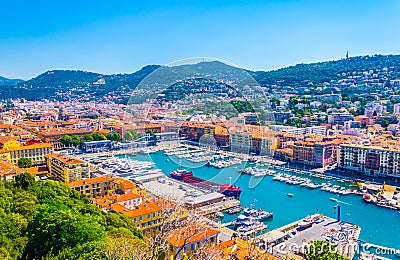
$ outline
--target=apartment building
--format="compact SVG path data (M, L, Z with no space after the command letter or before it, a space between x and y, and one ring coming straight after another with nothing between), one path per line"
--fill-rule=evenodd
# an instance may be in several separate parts
M328 141L324 142L302 141L294 142L293 149L293 162L304 164L316 167L325 167L335 162L336 158L336 152L334 151L336 147L334 142Z
M98 177L90 179L84 179L73 181L66 184L71 188L81 193L86 195L90 198L94 198L104 196L108 193L108 191L112 189L112 185L111 184L113 180L113 178L105 176L100 176L102 177Z
M51 177L56 180L61 182L68 183L80 180L89 179L90 177L90 167L88 163L76 157L67 155L54 154L50 154L46 156L47 164Z
M354 116L348 113L333 113L329 115L328 116L328 124L332 124L332 125L336 124L340 125L344 125L344 122L349 121L350 121L354 120Z
M174 230L168 237L168 241L171 247L170 248L171 253L176 256L177 259L181 259L184 256L189 256L198 250L203 250L207 247L214 246L217 244L220 231L206 224L199 224L187 226Z
M383 176L400 177L400 150L394 148L362 145L356 144L343 144L338 147L337 163L339 168L352 171L363 173L370 176Z
M48 143L39 143L37 144L21 146L23 145L16 145L1 149L0 150L0 157L8 161L13 164L17 164L19 159L25 157L23 158L28 158L32 160L33 165L42 165L46 163L45 156L53 152L53 146Z

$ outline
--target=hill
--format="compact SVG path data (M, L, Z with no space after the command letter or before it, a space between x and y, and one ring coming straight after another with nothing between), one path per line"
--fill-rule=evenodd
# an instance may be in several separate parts
M0 76L0 86L12 86L20 84L24 81L20 79L10 79L3 77Z
M142 79L159 67L158 65L149 65L133 73L129 74L116 74L108 75L84 71L74 70L54 70L48 71L34 78L13 86L9 86L0 88L0 95L4 98L25 98L29 100L34 100L46 98L53 98L59 100L64 100L74 96L83 95L89 93L94 97L100 97L111 92L118 91L119 88L124 87L124 90L134 89Z
M336 80L340 78L342 73L351 73L355 71L365 71L394 67L395 74L391 76L394 78L400 76L400 55L374 55L372 56L361 56L333 61L305 64L300 64L272 71L257 73L255 79L262 85L271 85L279 83L279 85L298 86L303 86L311 82L315 84L318 83L328 82L332 80Z
M133 73L127 74L116 74L108 75L90 72L74 70L56 70L48 71L36 77L25 82L0 78L0 86L2 81L8 85L0 87L0 94L1 98L25 98L31 100L44 99L42 98L61 100L86 97L89 99L100 98L106 95L117 97L117 101L125 102L129 97L129 91L133 90L149 74L161 67L163 69L157 71L155 78L149 82L159 84L158 80L162 79L162 83L171 84L188 77L205 77L212 74L220 80L248 80L249 76L243 75L243 70L217 61L195 63L171 67L155 65L149 65ZM316 85L343 77L343 73L347 74L351 73L388 68L393 68L394 73L389 77L391 79L400 77L400 55L375 55L354 57L332 61L296 65L272 71L254 71L246 70L260 85L267 86L276 85L285 86L305 86L311 83Z

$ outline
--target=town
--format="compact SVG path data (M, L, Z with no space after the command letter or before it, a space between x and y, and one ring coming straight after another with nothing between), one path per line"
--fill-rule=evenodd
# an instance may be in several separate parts
M353 245L368 246L398 254L394 245L386 245L380 241L372 242L360 239L362 225L341 220L340 211L343 198L351 197L359 203L374 204L372 210L379 210L397 217L400 207L400 189L397 185L400 175L400 78L393 77L397 72L393 66L341 73L332 80L315 85L309 82L303 87L295 87L290 84L261 85L246 89L226 80L209 80L199 77L180 81L158 94L156 99L142 103L135 100L126 103L117 101L123 98L115 94L98 98L83 94L84 100L71 93L57 94L71 96L70 100L43 99L34 101L23 98L9 98L1 100L0 117L0 177L5 182L11 182L18 176L30 174L38 181L53 180L64 183L72 189L87 196L104 214L111 212L123 214L152 242L152 251L162 248L163 254L174 259L198 254L199 259L206 259L203 254L223 259L302 259L309 254L300 242L327 241L337 246L339 256L351 259L358 253ZM286 189L303 187L302 192L307 195L316 190L331 192L330 203L335 202L335 217L329 216L329 212L306 213L300 218L270 230L279 213L257 207L247 194L251 189L243 186L242 180L249 177L257 179L260 186L285 185ZM295 200L299 195L289 189L282 198L286 201ZM229 170L229 179L213 179L225 170ZM139 88L129 94L134 97L147 91ZM371 253L361 252L361 259L371 259ZM104 85L106 80L100 77L93 85ZM295 251L289 243L298 243ZM206 174L213 171L214 177Z

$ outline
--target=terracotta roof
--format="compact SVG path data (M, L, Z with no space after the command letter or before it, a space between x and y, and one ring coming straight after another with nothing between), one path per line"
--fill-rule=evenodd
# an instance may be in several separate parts
M163 208L159 203L155 202L148 202L139 206L135 209L128 211L124 212L123 214L127 215L127 216L132 218L134 217L160 211L164 209Z
M115 211L115 212L122 213L126 210L126 207L120 204L116 203L114 203L111 207L111 209Z
M101 177L91 178L92 179L79 180L68 183L66 184L70 187L75 187L82 186L88 184L103 182L111 181L112 179L111 177L103 176L99 176Z
M49 158L55 158L61 161L66 164L70 165L81 164L87 164L87 162L76 157L68 155L62 155L54 153L46 156Z
M194 225L188 226L172 231L168 240L169 243L176 247L178 247L207 238L220 233L220 231L209 226L205 224L196 224L198 225Z
M141 196L135 193L126 193L128 194L124 194L118 197L116 201L119 202L130 200L134 199L141 198Z

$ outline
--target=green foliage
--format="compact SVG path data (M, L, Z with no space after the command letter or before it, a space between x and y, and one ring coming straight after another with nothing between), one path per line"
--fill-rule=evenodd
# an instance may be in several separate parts
M400 70L400 55L374 55L372 56L364 56L354 57L333 61L315 63L305 64L300 64L272 71L258 73L255 79L262 85L272 85L278 83L282 85L297 86L307 86L310 82L319 83L330 82L330 80L336 80L340 78L342 73L351 73L354 71L365 71L379 69L394 66L396 74L392 77L398 77Z
M253 107L250 102L246 101L236 100L238 101L232 101L230 102L238 112L239 113L251 112L255 112L254 108Z
M82 143L82 139L79 136L75 135L64 135L60 137L60 142L65 146L69 147L74 146L78 146Z
M121 135L118 133L108 133L106 136L107 140L116 141L121 141L122 139Z
M63 96L57 95L57 92L66 92L75 88L84 89L90 88L91 95L100 97L111 92L115 92L126 93L126 91L133 89L149 74L161 66L155 65L149 65L136 72L129 74L122 74L104 75L90 72L74 70L58 70L48 71L34 78L24 82L18 81L6 88L0 88L0 95L4 98L12 98L16 97L21 98L25 98L31 100L36 100L44 98L55 98L59 100L68 100L68 96ZM105 84L101 87L97 87L93 83L101 78L105 79ZM123 91L121 91L121 86L125 87Z
M313 241L309 243L309 248L306 253L307 259L312 260L347 260L347 258L340 254L336 252L335 246L329 243L329 242L317 240L318 241Z
M0 259L106 259L104 253L109 236L117 237L122 236L127 236L135 240L140 240L144 237L141 232L137 230L130 219L124 215L117 213L104 214L95 206L89 203L88 197L79 193L62 183L50 180L35 182L33 177L28 172L16 177L14 181L6 183L0 182Z
M31 159L30 158L22 157L18 160L18 162L17 163L20 168L27 168L32 167L33 164Z
M124 140L129 141L131 141L139 139L142 136L134 130L129 130L125 132L124 136Z
M102 135L104 134L96 133L91 133L93 134L89 134L85 136L85 141L89 142L94 141L98 141L107 140L106 136Z
M33 185L35 181L34 177L30 174L26 172L21 174L15 177L15 186L18 187L22 188L22 189L26 190L31 186ZM23 159L22 157L21 159ZM18 162L19 164L19 161Z

